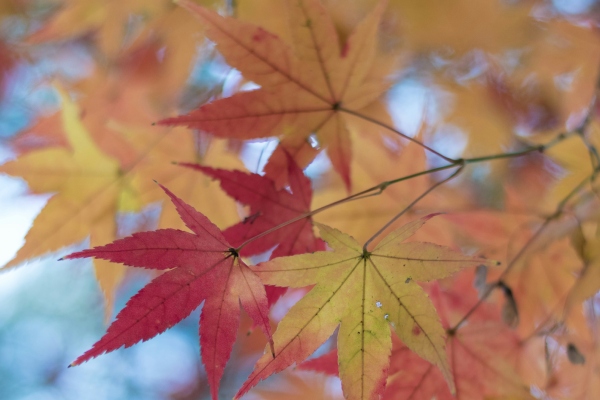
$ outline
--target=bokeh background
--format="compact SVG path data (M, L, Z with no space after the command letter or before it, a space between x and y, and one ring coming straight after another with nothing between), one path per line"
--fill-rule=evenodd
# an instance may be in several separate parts
M0 163L45 146L64 145L51 120L62 107L58 87L67 89L81 108L85 124L98 112L99 118L137 129L149 129L149 123L177 112L183 112L211 99L256 87L224 63L211 44L203 39L199 23L167 0L139 1L37 0L0 0ZM90 245L84 240L8 269L0 275L0 400L209 399L209 390L200 360L197 327L199 310L167 332L147 342L103 356L75 368L66 366L99 339L106 329L106 305L90 261L55 261L61 256ZM600 6L596 0L521 1L517 0L457 1L455 12L442 21L435 12L445 0L429 0L420 8L401 1L391 2L407 12L388 18L390 45L412 51L387 99L393 122L405 133L415 135L424 114L438 130L431 142L450 156L460 156L468 145L465 129L485 129L499 121L526 129L546 123L544 103L536 110L519 110L511 116L497 116L486 107L490 94L480 94L482 82L489 85L486 73L493 69L489 55L504 66L520 62L524 53L535 57L539 41L546 40L545 33L560 41L560 30L553 31L555 20L565 24L568 35L581 35L574 54L598 48L597 27ZM25 180L0 173L0 266L14 258L35 218L53 193L32 193ZM293 388L315 391L314 398L339 398L341 393L338 379L308 372L283 373L247 398L290 398ZM264 345L264 339L243 320L240 335L222 383L222 398L231 398L250 371ZM120 235L141 228L151 229L161 225L161 201L151 201L135 210L119 210L117 219ZM235 2L201 1L205 5L277 28L282 16L264 11L266 2L239 1ZM228 144L228 151L239 154L247 169L259 172L276 144L274 140L245 144ZM115 287L113 316L137 290L152 278L148 272L128 271L123 281ZM319 178L329 170L328 159L323 155L306 172L319 187ZM481 37L479 27L458 18L488 10L479 17L497 37ZM344 31L344 13L360 10L368 1L357 1L358 6L342 9L339 1L328 1ZM552 76L555 86L571 84L580 60L574 59L563 75ZM235 204L228 202L228 211L214 216L221 227L238 217ZM422 34L415 26L420 20L445 24L432 32ZM273 312L280 317L296 298L289 296ZM545 32L533 34L517 22L518 18ZM407 31L408 39L396 39L394 28ZM347 16L347 21L357 21L359 14ZM91 134L97 138L109 134L104 131ZM568 45L562 56L571 57ZM526 113L526 121L514 117ZM204 157L201 144L196 150ZM499 27L490 23L497 18Z

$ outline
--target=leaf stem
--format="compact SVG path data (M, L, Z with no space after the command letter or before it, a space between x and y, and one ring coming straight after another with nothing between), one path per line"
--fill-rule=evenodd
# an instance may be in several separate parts
M340 106L338 110L357 117L374 124L382 127L422 147L426 150L450 163L454 165L458 164L457 160L452 159L442 154L418 140L401 132L393 127L387 124L376 119L352 110Z
M238 252L245 246L253 241L258 239L286 226L319 213L328 209L345 203L351 201L358 200L379 195L389 186L396 183L412 179L416 177L429 174L451 168L456 166L453 164L449 164L444 166L434 168L398 178L393 180L383 182L375 186L333 202L311 211L302 214L267 230L247 240L235 249Z
M534 234L519 251L515 257L510 262L505 270L500 276L497 281L500 282L516 264L517 261L523 256L533 243L541 234L549 224L552 219L546 219ZM476 303L453 327L448 330L455 333L462 325L483 303L498 286L499 285L490 285Z
M447 157L416 139L403 133L391 126L374 118L368 116L353 110L348 109L340 106L338 110L362 119L384 128L422 147L426 150L452 164L453 165L457 165L463 163L476 163L498 159L518 157L526 155L535 152L539 152L541 153L572 135L579 132L579 130L562 133L551 141L543 145L532 147L522 151L507 153L502 153L486 156L461 159L454 159Z
M436 183L430 187L414 200L400 212L391 219L370 238L367 240L363 246L363 252L367 252L367 246L378 236L385 231L388 227L409 210L422 199L438 187L452 179L461 173L464 168L465 164L464 163L459 165L459 168L446 178Z
M524 156L536 152L542 153L571 136L577 132L572 131L570 132L565 132L558 135L552 140L545 144L532 147L524 150L513 152L506 153L502 153L491 155L478 157L468 158L462 160L467 164L477 163L508 158L514 158Z
M384 182L370 188L323 206L319 208L302 214L267 230L247 240L235 249L238 252L244 247L251 242L298 221L312 216L336 206L352 201L379 195L390 185L415 178L421 176L430 174L455 167L460 167L457 171L461 171L468 164L472 164L496 160L505 158L520 157L535 152L542 152L570 136L570 132L559 135L554 139L546 144L520 151L511 153L502 153L479 157L459 159L455 160L449 159L450 163L440 167L433 168ZM427 191L407 208L405 212L423 197L430 192ZM401 215L397 215L389 224L393 223ZM420 144L419 142L409 137L408 138ZM430 189L433 190L437 184ZM446 181L441 181L440 184L444 183ZM454 174L449 178L454 178ZM354 115L361 115L355 113Z

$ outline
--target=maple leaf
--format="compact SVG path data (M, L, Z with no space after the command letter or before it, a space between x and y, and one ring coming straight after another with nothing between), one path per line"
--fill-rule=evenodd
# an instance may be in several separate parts
M456 387L456 392L453 396L448 389L443 376L431 365L420 359L403 344L397 344L392 353L390 364L390 377L383 399L399 399L422 400L434 398L442 400L495 398L500 399L534 399L531 395L522 370L529 369L529 375L534 375L540 367L536 364L526 362L531 358L530 350L520 339L518 335L501 321L499 307L495 304L487 302L480 305L469 318L469 322L450 332L446 342L446 348L452 369L452 378ZM473 278L473 271L464 271L448 285L441 282L432 284L428 292L440 315L443 324L448 330L478 302L478 295L472 284ZM532 345L537 357L544 350Z
M336 227L340 230L353 233L353 237L359 241L366 241L371 235L372 226L384 225L397 214L400 209L407 206L431 187L433 183L428 174L420 175L428 168L425 149L414 142L409 142L381 127L375 127L369 130L365 129L366 121L358 121L352 130L352 144L355 156L351 166L353 187L357 193L380 185L384 182L413 175L411 179L385 186L382 191L362 198L358 201L345 202L314 217L317 222ZM442 186L419 201L418 207L413 207L403 216L387 228L384 234L390 232L414 218L438 209L442 203L447 207L463 208L464 201L456 191L448 191ZM323 177L314 197L313 208L319 208L344 197L347 193L339 177L330 171ZM438 243L453 246L456 241L450 231L439 225L444 223L445 218L436 225L426 225L415 233L418 240ZM381 103L376 102L369 106L368 115L385 122L385 111ZM424 122L415 138L419 140L428 130Z
M238 253L226 240L219 229L203 215L179 199L167 189L161 186L173 202L180 217L193 233L170 229L138 233L106 245L68 255L64 259L93 257L133 266L167 271L142 288L127 304L108 329L106 334L89 350L70 364L75 366L99 355L149 339L163 332L185 318L204 301L200 322L200 340L202 357L209 379L213 399L217 399L219 383L234 343L240 318L239 303L271 341L267 301L263 285L255 273L251 271L239 257Z
M157 102L173 102L188 78L196 55L198 46L204 38L202 34L203 26L185 11L173 4L172 0L158 0L150 2L138 0L128 0L107 2L100 0L61 0L47 19L40 25L40 29L29 37L28 42L36 44L73 39L87 36L93 38L100 55L110 60L111 67L122 62L124 58L134 59L136 64L145 70L152 69L152 81L145 86L154 93L153 100ZM201 4L207 6L222 6L223 0L195 0ZM99 66L106 67L104 59Z
M493 0L485 4L464 0L459 0L451 4L441 0L424 0L419 4L406 0L391 0L390 9L400 18L399 31L406 37L407 45L417 51L435 50L442 48L451 48L451 54L459 56L475 49L480 49L492 53L501 53L507 49L525 45L531 31L535 26L535 22L531 16L531 4L508 4L499 0ZM447 21L454 21L450 25Z
M338 334L339 371L345 396L351 399L377 398L384 388L391 348L390 326L411 349L440 368L451 386L452 381L444 349L445 332L438 318L434 307L421 287L414 281L426 281L447 276L465 267L480 263L480 259L469 257L437 245L417 242L402 243L434 215L430 215L405 225L388 235L371 251L366 251L351 237L325 225L318 225L323 238L334 251L278 258L252 268L266 284L294 287L316 286L293 307L280 323L274 337L275 357L265 354L257 363L253 372L236 396L241 396L262 379L282 370L293 363L302 361L317 349L334 331L337 326L341 324Z
M389 376L383 399L429 400L433 398L442 400L495 398L532 399L526 383L521 377L518 368L522 360L528 358L527 348L518 337L516 333L500 321L499 310L495 303L483 303L471 316L468 323L447 336L446 348L452 369L452 378L456 388L456 394L452 395L442 373L432 365L413 352L409 348L394 337L390 363ZM462 272L448 284L444 282L436 282L430 285L428 292L439 313L444 327L450 330L450 324L456 323L478 300L478 296L472 284L473 278L473 270ZM333 350L325 355L306 361L299 365L298 369L315 371L330 375L338 375L337 350ZM533 369L538 366L525 365L526 368Z
M106 155L98 148L79 118L79 109L63 90L57 89L63 103L60 118L70 149L63 146L38 149L0 166L0 172L24 178L34 193L42 193L55 192L42 211L36 218L26 237L26 242L13 259L2 268L9 268L18 265L30 258L38 257L84 239L89 235L92 245L114 240L116 232L115 212L128 207L122 194L128 186L120 177L119 165L118 161ZM114 291L124 274L124 267L96 261L96 275L107 302L107 310L112 309ZM50 125L55 126L56 118L52 118Z
M598 162L597 157L594 153L595 149L600 148L600 124L597 119L592 119L586 129L585 136L576 136L570 137L562 142L560 148L551 148L547 150L547 155L564 169L560 175L560 179L552 185L552 192L550 193L548 202L555 204L559 202L573 190L585 179L593 174Z
M460 57L474 49L499 54L507 50L526 46L531 37L531 32L539 23L532 15L531 4L511 3L495 0L483 4L467 0L457 0L450 4L442 0L423 0L417 3L410 0L390 0L384 18L386 35L402 38L403 48L415 53L421 53L444 50L444 58ZM287 34L280 18L272 18L271 15L284 15L286 11L280 0L236 0L236 15L250 21L266 26L284 38ZM372 8L373 0L356 0L345 2L342 7L336 0L323 0L324 5L330 13L337 27L343 34L347 32L353 23L360 20Z
M136 40L146 41L150 36L157 35L168 43L170 39L168 30L163 25L171 19L175 13L179 18L179 27L185 27L189 31L194 28L186 16L179 13L168 0L160 0L153 2L146 2L138 0L129 0L107 3L97 0L62 0L60 5L54 11L44 25L29 38L30 42L36 43L69 39L84 35L90 32L94 34L101 50L111 57L116 55L132 42L127 36L133 34L126 29L135 29L141 37ZM189 50L188 43L179 42L177 48L169 47L169 51L180 51ZM144 17L137 26L132 27L130 20L134 14ZM216 3L216 1L209 0L201 2L207 5ZM194 51L187 51L193 55Z
M518 338L500 321L469 325L447 341L448 355L452 368L452 377L456 387L456 395L451 394L441 374L431 365L420 359L405 346L400 344L392 353L390 371L391 376L383 398L403 400L428 400L434 398L439 400L492 398L496 399L533 400L528 387L515 368L521 348Z
M339 376L338 360L338 356L337 349L334 349L319 357L307 360L298 365L297 370L309 370L319 372L328 375Z
M550 326L568 316L566 321L571 328L586 326L582 313L573 312L565 315L565 306L571 307L582 293L573 292L579 288L587 292L594 283L589 281L584 285L576 286L576 276L582 272L582 262L570 241L565 234L572 231L574 222L571 218L554 221L549 227L534 238L539 225L533 222L532 218L517 214L513 215L493 212L472 212L464 215L457 214L448 218L460 223L460 230L471 238L461 243L477 244L486 256L503 260L511 267L506 270L499 269L490 271L488 280L494 284L501 283L501 288L510 292L506 300L514 303L514 311L513 320L507 322L516 326L519 333L526 337L532 333ZM524 248L518 258L514 257Z
M243 168L243 164L236 154L230 151L223 140L203 137L182 128L159 133L142 130L125 129L124 134L136 144L137 152L143 156L130 172L131 178L131 185L142 203L149 204L164 201L164 193L149 177L162 182L178 193L181 198L197 209L201 209L219 227L228 226L238 221L236 205L211 179L191 170L184 169L172 164L173 160L192 161L224 168ZM162 207L158 227L172 227L181 229L186 228L173 207Z
M423 148L412 142L407 143L396 135L392 134L381 128L376 127L367 131L365 121L355 121L352 131L352 146L354 155L351 166L353 189L356 193L371 188L389 180L421 172L427 169L426 155ZM399 209L407 205L432 185L427 176L421 176L409 181L388 186L380 195L355 201L347 202L314 217L317 222L336 227L344 232L353 232L355 239L360 241L369 239L372 226L383 225L397 214ZM318 208L344 197L347 192L343 182L330 171L322 180L326 182L315 194L313 207ZM369 107L369 114L384 122L387 113L381 103L377 102Z
M160 11L147 21L139 35L131 45L132 49L138 50L151 49L155 59L155 64L158 60L159 73L153 74L154 82L148 85L154 89L154 100L158 101L166 99L175 103L191 72L198 53L198 48L205 40L203 26L185 10L175 4L170 0L165 0ZM193 0L198 4L210 7L222 7L224 2L220 0ZM139 62L136 57L135 61Z
M277 189L274 182L267 177L235 170L231 171L184 163L180 165L200 171L214 179L219 180L223 190L238 201L250 206L249 215L241 222L226 229L223 233L227 240L235 246L240 246L249 239L262 234L275 227L309 212L312 195L311 183L294 161L290 160L288 173L290 184L291 193L285 189ZM240 254L244 256L257 255L275 247L271 258L306 253L324 249L320 240L314 237L311 218L306 217L250 242L241 249Z
M99 47L108 55L113 56L121 49L126 32L127 20L131 18L131 14L141 14L145 13L154 14L160 7L158 3L150 4L136 0L105 3L96 1L63 0L49 20L35 33L30 38L31 43L37 43L52 40L63 40L83 35L89 32L94 32L97 38ZM111 18L107 18L110 14Z
M584 119L595 92L598 66L600 59L600 45L594 31L589 25L576 23L567 19L551 18L542 27L546 32L542 35L535 35L530 44L529 53L511 74L512 80L521 83L533 83L539 87L544 96L544 100L554 105L558 120L565 123L567 130L575 129ZM556 76L569 76L568 83L563 84L556 81ZM558 134L560 130L552 132Z
M460 127L469 139L463 154L470 156L498 152L510 145L514 139L513 128L513 122L502 109L498 107L497 103L490 93L490 89L487 81L480 82L476 80L458 85L455 81L447 82L447 78L442 76L440 82L453 97L453 111L445 120L446 124ZM444 130L442 129L440 135L444 135Z
M567 237L554 242L528 257L526 261L516 263L514 268L507 273L505 281L512 291L518 310L520 323L519 329L524 335L552 322L563 320L565 306L570 293L576 282L575 276L582 270L582 263ZM575 325L586 326L582 315L574 312L569 314L569 325Z
M32 125L11 139L10 146L16 153L20 155L47 147L60 147L69 148L69 144L67 139L64 134L63 123L63 116L58 112L48 116L42 117Z
M350 187L350 169L351 152L346 118L342 110L358 110L370 104L386 90L389 84L379 67L375 62L376 49L374 45L380 18L386 3L381 1L375 9L356 29L342 49L334 26L320 2L316 0L295 1L291 6L291 30L296 45L294 51L280 38L246 22L224 17L184 0L179 3L190 10L208 26L207 36L217 43L219 49L229 64L242 72L244 76L260 85L261 89L242 93L204 105L186 115L162 120L160 124L177 124L199 129L222 137L248 139L272 136L282 136L277 162L267 165L266 172L276 177L277 184L282 186L286 178L282 176L282 148L288 151L302 168L317 154L309 150L308 137L314 132L321 146L326 148L335 170L340 173L347 187Z
M227 240L235 246L240 246L251 238L258 237L242 247L240 254L244 256L256 255L275 248L270 258L306 253L311 253L318 250L324 250L324 244L321 240L314 237L311 218L307 217L284 226L264 236L268 230L300 216L310 211L310 207L312 195L311 183L292 159L288 165L288 171L291 193L284 189L277 189L274 182L270 179L256 174L251 174L240 171L231 171L220 169L215 169L195 164L179 164L199 171L220 181L223 190L238 201L250 206L249 215L241 222L226 229L223 233ZM288 289L268 285L266 289L269 305L274 304Z

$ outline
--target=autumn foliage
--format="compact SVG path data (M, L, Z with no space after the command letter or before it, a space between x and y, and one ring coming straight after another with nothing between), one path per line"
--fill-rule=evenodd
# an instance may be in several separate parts
M199 328L200 353L211 397L217 399L227 363L237 363L234 344L249 348L247 334L265 346L235 398L327 398L324 376L337 376L346 399L594 399L600 397L600 168L600 120L597 88L600 54L597 11L564 13L548 1L337 0L139 1L63 0L35 14L34 4L13 0L0 7L0 18L16 18L28 27L23 34L0 36L0 83L5 95L18 77L18 64L83 52L87 60L76 73L48 73L35 84L49 88L55 101L36 110L34 122L6 141L15 156L0 166L0 173L25 179L32 194L52 193L14 258L2 268L8 270L61 251L61 259L93 258L96 277L104 298L107 332L81 356L73 355L71 367L159 335L202 307ZM129 300L112 321L117 293L132 267L150 269L154 279ZM122 234L121 215L137 215L133 234ZM89 238L90 249L68 254L62 248ZM161 208L153 222L143 219L148 207ZM276 317L275 306L286 309L284 317Z

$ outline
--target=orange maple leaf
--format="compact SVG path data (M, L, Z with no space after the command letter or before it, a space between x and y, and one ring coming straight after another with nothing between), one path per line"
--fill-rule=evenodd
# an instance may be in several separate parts
M390 375L384 399L424 400L434 398L442 400L495 398L532 399L520 368L539 368L533 362L522 366L522 361L527 359L526 347L517 334L501 321L499 309L495 304L483 303L474 312L467 323L449 332L446 345L449 361L452 368L452 377L457 393L453 396L447 388L443 377L436 368L415 356L405 345L400 343L395 347L391 357ZM430 296L440 315L443 324L448 330L478 302L478 295L472 284L474 273L465 271L450 282L434 282L429 289Z
M545 388L548 394L553 398L561 400L593 400L600 391L600 345L599 334L600 324L597 316L592 317L587 330L582 332L572 332L552 338L551 345L547 359L549 373Z
M389 72L385 70L389 63L376 63L376 37L379 23L386 1L380 2L351 35L344 46L340 47L338 36L330 17L318 0L305 0L291 3L291 29L295 45L294 50L278 37L257 26L231 18L221 16L189 1L182 0L181 4L202 20L209 27L206 35L217 43L219 49L230 65L242 71L245 77L259 84L261 88L209 103L186 115L162 120L161 124L184 125L209 132L221 137L248 139L275 136L281 137L281 143L265 170L281 185L286 181L284 149L293 156L299 166L304 167L313 159L316 153L307 142L308 137L314 132L321 147L325 147L336 171L340 173L347 187L350 187L351 145L348 130L347 115L363 108L378 98L388 87L390 82L385 79Z

